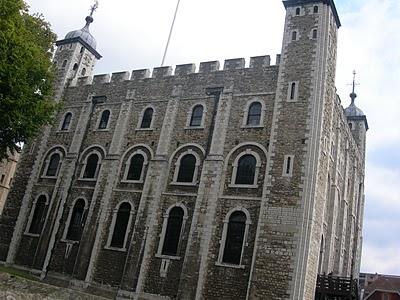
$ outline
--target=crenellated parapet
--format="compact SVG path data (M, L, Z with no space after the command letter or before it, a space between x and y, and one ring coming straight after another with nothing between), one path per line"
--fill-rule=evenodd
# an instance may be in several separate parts
M174 69L172 66L156 67L152 70L148 69L144 69L134 70L130 73L129 71L116 72L111 74L101 74L76 78L72 81L70 87L79 86L94 85L127 81L137 81L150 78L155 79L159 79L169 77L174 77L178 78L184 76L195 74L204 74L218 72L230 72L240 70L256 70L270 68L275 68L279 66L280 58L280 53L276 57L276 64L271 66L271 57L268 55L251 57L247 68L246 65L246 58L225 59L222 70L220 61L213 61L201 62L198 69L195 63L177 65Z

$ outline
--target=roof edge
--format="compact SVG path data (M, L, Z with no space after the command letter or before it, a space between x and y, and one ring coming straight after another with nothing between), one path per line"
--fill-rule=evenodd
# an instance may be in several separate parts
M366 129L368 132L369 128L369 127L367 119L365 115L363 116L347 116L345 117L349 120L356 121L360 121L358 120L364 121L364 122L366 126Z
M341 27L341 22L335 5L334 0L284 0L283 3L285 7L286 8L290 6L294 6L304 4L319 3L321 2L330 6L331 6L337 25L338 28Z
M89 50L97 59L101 59L102 57L97 51L86 42L80 37L74 37L74 38L59 40L60 41L56 41L56 46L64 45L67 44L75 42L79 42Z

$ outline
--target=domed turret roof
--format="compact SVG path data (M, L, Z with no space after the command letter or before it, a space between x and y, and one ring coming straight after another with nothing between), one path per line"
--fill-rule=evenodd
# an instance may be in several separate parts
M352 100L350 105L344 110L346 117L358 117L365 116L364 112L355 105L355 98L358 96L354 93L351 93L350 96Z
M66 41L68 39L79 38L83 40L87 45L91 47L95 50L96 48L96 41L92 34L89 31L89 27L92 22L93 22L93 18L91 16L87 16L86 19L86 25L81 29L72 31L68 33L65 37Z

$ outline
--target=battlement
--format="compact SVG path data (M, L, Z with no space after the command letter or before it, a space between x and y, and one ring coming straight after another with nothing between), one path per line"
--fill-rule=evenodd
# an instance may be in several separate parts
M271 57L268 55L251 57L247 69L246 66L246 62L245 58L226 59L221 70L219 61L213 61L201 62L199 66L198 72L196 72L197 67L195 63L177 65L174 70L172 66L156 67L151 71L150 69L144 69L134 70L130 73L129 71L116 72L111 74L98 74L98 75L75 78L71 83L71 87L90 85L94 84L94 85L127 81L135 81L152 78L157 79L174 76L178 77L181 76L185 76L193 74L204 74L216 72L227 72L239 70L263 69L278 66L280 62L280 53L276 57L276 64L271 66Z

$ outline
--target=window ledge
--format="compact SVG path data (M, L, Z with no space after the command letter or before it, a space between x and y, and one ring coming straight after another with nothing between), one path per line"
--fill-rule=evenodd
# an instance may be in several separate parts
M120 248L108 246L105 246L104 249L113 251L122 252L126 252L126 248L124 247L125 248Z
M137 128L134 130L139 131L152 131L155 129L151 128Z
M266 126L262 125L242 125L241 128L244 129L258 129L263 128Z
M68 133L73 131L71 130L62 130L60 129L55 132L60 133Z
M43 175L39 178L48 179L57 179L58 176L57 175L55 176L51 176Z
M123 179L122 178L121 183L132 183L141 184L145 182L142 180L131 180Z
M172 182L171 181L170 185L181 186L197 186L197 183L189 182L174 182L176 181Z
M215 265L221 267L231 268L238 269L245 269L245 266L243 265L236 265L219 262L216 262Z
M106 128L104 129L95 129L92 131L99 132L106 132L110 131L110 128Z
M32 237L40 237L40 234L35 234L27 232L24 232L24 235Z
M165 255L157 253L155 256L155 257L164 259L177 260L181 260L181 257L179 256L175 256Z
M229 184L228 187L233 188L254 188L252 189L258 188L258 185L257 184L253 185L241 184Z
M79 241L69 240L64 238L59 241L61 242L73 244L79 244Z
M82 178L82 177L77 180L81 181L96 182L97 180L97 178Z
M203 126L187 126L183 129L188 130L204 130L205 127Z
M294 100L287 99L286 102L293 103L294 102L298 102L298 100L296 99L292 99Z

